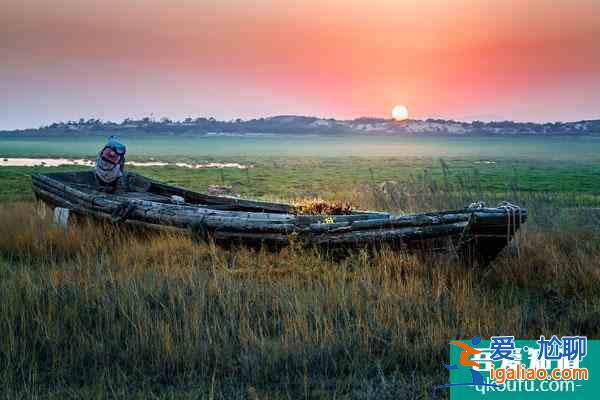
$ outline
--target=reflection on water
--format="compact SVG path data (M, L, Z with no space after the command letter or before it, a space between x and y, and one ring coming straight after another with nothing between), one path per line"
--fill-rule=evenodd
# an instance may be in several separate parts
M44 166L51 167L69 165L93 166L95 162L91 160L81 159L51 158L2 158L0 161L0 166L26 166L30 167L37 166ZM135 161L130 161L126 164L136 166L175 166L185 168L199 169L210 168L230 168L245 169L253 167L237 163L181 163L183 162L171 163L156 161L141 162Z

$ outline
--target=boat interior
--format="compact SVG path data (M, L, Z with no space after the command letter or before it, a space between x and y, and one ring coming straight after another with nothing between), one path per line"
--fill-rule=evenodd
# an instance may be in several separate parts
M227 196L217 196L196 192L156 181L134 173L127 173L126 184L118 186L115 192L109 193L99 190L93 171L50 173L45 176L87 193L100 196L110 195L123 200L134 199L167 204L180 204L197 207L204 207L218 210L252 212L260 212L280 214L293 214L293 208L290 204L259 201ZM390 214L384 213L376 213L361 211L352 211L350 216L363 217L378 217L387 218Z
M278 213L289 213L293 210L291 205L280 203L273 203L249 200L226 196L213 196L161 183L134 173L128 173L124 185L119 184L114 192L110 193L101 190L98 186L93 171L84 171L80 172L51 173L43 175L86 193L102 196L110 195L119 198L134 199L169 204L175 203L201 207L207 207L224 210Z

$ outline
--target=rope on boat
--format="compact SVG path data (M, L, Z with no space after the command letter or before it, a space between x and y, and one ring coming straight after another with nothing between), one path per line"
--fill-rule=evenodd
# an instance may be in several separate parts
M505 210L507 214L508 223L507 224L507 244L510 243L511 237L515 235L518 228L522 222L522 211L520 207L507 201L502 201L498 206L498 208ZM517 253L517 257L520 257L520 247L517 243L516 247ZM518 214L518 220L516 219ZM511 227L512 229L512 235L511 232Z
M478 201L470 204L467 208L469 210L473 210L485 208L485 206L486 206L484 201Z
M472 203L466 207L466 210L471 212L467 221L467 224L461 234L457 242L456 248L457 254L460 257L459 253L464 252L466 246L474 240L474 237L470 234L471 227L474 221L474 213L476 210L485 208L485 202L480 200ZM472 257L472 254L468 254L467 257Z
M199 243L208 243L210 240L210 236L207 225L204 221L208 215L203 215L198 221L194 222L189 225L190 234L193 241Z
M507 225L506 240L508 245L511 242L511 238L516 235L517 230L523 221L522 214L522 210L518 205L505 201L498 204L497 208L505 211L507 215ZM469 241L474 239L469 237L469 229L471 225L471 222L475 212L486 207L485 203L482 201L478 201L470 204L466 209L471 212L467 226L461 235L458 242L458 248L465 246ZM517 257L520 257L520 247L515 237L515 248L516 246Z
M134 202L130 201L124 201L118 206L112 214L112 223L118 223L125 222L129 216L136 206Z

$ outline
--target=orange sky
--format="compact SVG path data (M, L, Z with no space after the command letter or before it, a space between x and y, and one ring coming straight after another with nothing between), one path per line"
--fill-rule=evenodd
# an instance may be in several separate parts
M489 0L485 1L393 0L310 0L306 1L266 0L144 0L117 1L59 0L54 1L8 0L0 19L0 128L27 127L59 120L95 117L115 120L152 114L158 117L213 116L224 119L294 113L347 118L362 116L388 116L393 104L405 104L416 118L433 116L462 119L505 119L546 121L600 118L600 3L592 0Z

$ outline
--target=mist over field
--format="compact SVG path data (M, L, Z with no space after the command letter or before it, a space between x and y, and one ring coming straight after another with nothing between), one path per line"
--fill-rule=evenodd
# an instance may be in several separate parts
M521 136L513 137L490 137L482 136L468 137L426 136L422 137L386 136L367 136L273 135L246 136L211 135L196 137L126 137L122 139L128 146L128 157L141 160L150 158L159 159L188 158L198 161L209 159L232 159L236 157L251 159L286 157L348 157L426 158L430 159L447 158L512 159L523 159L577 161L595 162L600 160L600 137L593 136L573 137L558 136L546 137ZM0 138L0 157L95 157L97 150L107 139L103 136L79 137L75 140L69 137L43 138Z

